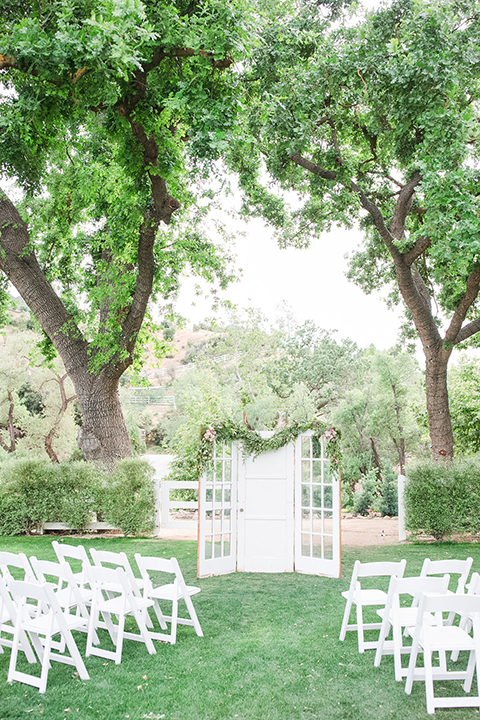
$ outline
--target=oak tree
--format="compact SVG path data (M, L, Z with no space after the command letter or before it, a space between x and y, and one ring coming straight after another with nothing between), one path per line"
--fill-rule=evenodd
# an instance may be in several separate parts
M396 0L367 15L363 21L319 33L305 13L268 27L249 70L250 119L231 151L231 165L240 171L246 211L264 215L281 230L282 243L307 242L339 223L349 227L360 221L365 236L364 246L351 257L350 276L368 292L386 285L392 289L391 301L402 300L423 348L429 429L434 459L449 458L453 456L453 438L448 404L447 367L453 350L480 332L480 209L479 205L480 15L475 1ZM284 200L265 185L262 164L283 189L298 191L303 205L289 215ZM312 3L303 3L311 11Z
M242 0L42 0L38 2L4 0L0 14L0 172L20 184L26 193L23 203L15 202L0 190L0 264L4 302L9 281L17 288L46 335L45 349L56 349L75 387L83 422L78 441L87 458L111 464L132 452L118 396L119 378L133 362L144 332L151 298L172 296L185 266L221 283L227 282L226 258L200 228L207 202L194 192L195 180L206 179L225 144L236 116L235 77L231 70L249 36Z

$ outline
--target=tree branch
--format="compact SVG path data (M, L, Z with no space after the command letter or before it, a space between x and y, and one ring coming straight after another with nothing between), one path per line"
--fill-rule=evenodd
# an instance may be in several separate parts
M475 268L470 274L467 279L466 287L466 291L456 308L445 336L446 343L456 344L459 342L458 337L462 330L462 326L468 310L475 301L478 296L480 288L480 268Z
M338 174L337 171L326 170L317 165L311 161L305 158L298 152L288 155L289 159L297 165L304 168L310 172L319 176L327 180L335 180Z

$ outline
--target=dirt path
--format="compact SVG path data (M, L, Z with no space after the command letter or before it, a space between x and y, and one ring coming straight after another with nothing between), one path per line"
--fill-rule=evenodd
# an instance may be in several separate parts
M341 530L342 536L342 545L355 547L379 545L392 545L398 543L398 518L391 518L371 517L366 518L358 517L342 516ZM196 529L188 530L190 529L162 529L157 537L164 539L188 540L192 541L197 539L197 533Z

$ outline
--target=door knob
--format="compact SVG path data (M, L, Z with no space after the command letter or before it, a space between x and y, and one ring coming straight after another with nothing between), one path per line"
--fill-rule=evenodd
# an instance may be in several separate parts
M244 512L244 509L242 508L239 509L240 512Z

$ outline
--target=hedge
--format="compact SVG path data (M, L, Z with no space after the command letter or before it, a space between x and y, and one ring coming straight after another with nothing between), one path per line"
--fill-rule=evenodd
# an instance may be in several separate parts
M154 469L145 460L129 459L119 461L114 471L105 471L98 467L84 462L69 462L54 464L41 460L5 460L0 466L0 535L13 535L28 534L40 530L45 522L62 522L82 532L89 523L93 514L120 529L126 535L152 532L154 523L154 500L153 479Z
M405 506L406 528L414 534L426 534L434 536L438 540L455 533L480 533L480 454L441 463L435 463L431 460L424 460L408 467L405 491Z

